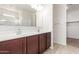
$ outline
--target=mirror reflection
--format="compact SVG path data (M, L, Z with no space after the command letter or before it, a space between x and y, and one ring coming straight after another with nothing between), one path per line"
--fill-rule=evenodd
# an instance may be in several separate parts
M8 5L2 4L4 5L0 5L0 25L4 25L13 26L19 26L17 25L26 26L36 26L36 10L29 5L27 4L13 4L15 5L11 4L6 4Z

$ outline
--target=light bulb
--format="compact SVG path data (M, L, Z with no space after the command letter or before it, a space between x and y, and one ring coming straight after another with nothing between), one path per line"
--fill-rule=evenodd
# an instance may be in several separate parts
M33 4L29 5L36 10L39 11L43 9L43 6L36 4L35 5Z

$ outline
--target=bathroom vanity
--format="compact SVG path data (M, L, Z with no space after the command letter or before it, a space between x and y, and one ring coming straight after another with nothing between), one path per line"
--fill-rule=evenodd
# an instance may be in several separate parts
M8 4L6 5L1 5L0 8L1 6L0 11L0 54L40 54L44 52L46 50L51 46L51 33L52 29L51 28L52 24L51 21L52 23L52 18L51 18L52 14L49 13L53 12L51 11L52 7L50 8L48 8L47 4L45 7L42 5L36 5L37 7L40 6L44 8L45 10L44 14L42 13L44 10L41 10L40 12L35 8L31 7L34 5L28 4L24 4L20 5L14 4L12 5ZM50 14L51 16L47 15ZM49 12L50 10L51 12ZM46 17L47 16L47 19ZM51 26L50 24L51 23Z
M0 42L0 54L38 54L42 53L46 50L51 46L51 33L49 32L45 32L47 33L42 33L31 35L30 35L17 36L17 39L15 36L14 38L1 41Z

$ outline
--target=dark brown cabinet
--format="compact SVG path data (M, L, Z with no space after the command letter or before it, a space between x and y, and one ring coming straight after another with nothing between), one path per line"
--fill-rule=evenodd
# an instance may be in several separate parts
M46 45L46 49L48 49L51 45L51 33L49 32L48 31L47 36L46 40L47 38Z
M37 54L38 52L38 35L36 35L32 36L26 37L26 53L29 54Z
M0 43L0 54L21 54L23 51L23 46L22 48L23 40L25 38L19 38L17 39L9 40L1 42Z
M51 43L51 33L49 32L50 33L45 33L31 36L19 38L14 39L0 42L0 54L35 54L42 53L47 49L50 47Z
M38 43L39 49L39 53L42 53L46 50L51 46L51 33L49 31L48 33L44 33L39 35L39 45Z
M46 33L42 33L44 34L40 34L39 37L39 45L38 43L39 49L39 53L43 53L46 49Z

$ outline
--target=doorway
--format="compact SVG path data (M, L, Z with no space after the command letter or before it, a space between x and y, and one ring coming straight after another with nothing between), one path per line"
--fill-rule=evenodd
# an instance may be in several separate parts
M79 48L79 4L68 4L67 7L68 7L67 12L67 45L70 46L74 47Z

